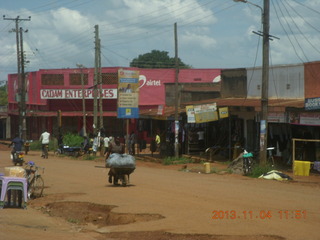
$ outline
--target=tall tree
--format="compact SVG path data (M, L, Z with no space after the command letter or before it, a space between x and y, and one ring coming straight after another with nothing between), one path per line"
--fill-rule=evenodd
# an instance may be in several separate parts
M140 55L136 58L133 59L130 64L130 67L149 68L174 68L175 66L175 58L170 58L167 51L152 50L150 53L146 53L142 55ZM191 66L184 63L178 57L179 67L180 68L192 68Z

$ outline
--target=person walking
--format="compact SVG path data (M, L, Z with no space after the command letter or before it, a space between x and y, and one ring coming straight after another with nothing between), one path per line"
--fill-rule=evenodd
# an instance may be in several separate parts
M129 154L131 155L135 155L135 150L136 136L133 130L129 138Z
M93 155L96 156L96 154L100 145L100 136L96 135L95 134L93 141L93 146L92 144L93 151Z
M104 155L106 155L106 154L109 150L109 146L110 142L111 138L110 140L111 136L110 138L106 136L105 136L103 140L104 144Z
M118 136L109 146L109 150L106 154L106 162L107 160L111 154L115 153L120 154L124 154L125 150L125 146L124 144L120 142L120 138ZM116 173L114 167L110 166L110 169L108 174L109 178L108 179L109 183L115 182L113 183L116 184L117 184L118 180L115 176L116 176Z
M41 157L46 158L48 158L48 147L50 140L50 133L45 130L44 131L41 135L39 141L41 142L42 146L42 153Z
M157 132L155 139L157 150L158 151L160 152L160 148L161 140L160 136Z

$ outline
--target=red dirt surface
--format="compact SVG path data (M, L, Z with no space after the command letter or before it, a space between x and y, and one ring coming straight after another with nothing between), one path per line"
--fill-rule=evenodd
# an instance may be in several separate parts
M273 180L255 179L232 174L202 174L203 164L192 164L172 166L166 166L156 163L137 161L137 168L131 176L131 184L127 187L116 187L107 183L107 172L102 157L92 161L53 156L52 151L47 159L40 158L40 152L31 152L24 158L46 168L43 175L45 183L44 197L29 201L27 209L8 208L0 209L0 239L13 240L73 239L82 240L125 239L136 240L159 239L174 240L227 240L268 240L283 239L298 240L302 239L315 240L320 238L317 230L320 224L320 177L318 173L308 177L294 176L288 173L294 180L287 183ZM12 166L7 148L6 151L0 151L0 173L8 166ZM223 170L227 166L213 162L212 167Z

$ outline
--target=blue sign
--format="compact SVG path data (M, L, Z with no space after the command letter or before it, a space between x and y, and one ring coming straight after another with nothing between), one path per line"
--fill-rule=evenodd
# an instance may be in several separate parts
M306 99L305 100L305 109L308 110L316 110L320 109L320 98L308 98Z
M132 108L118 107L118 118L139 118L139 108Z

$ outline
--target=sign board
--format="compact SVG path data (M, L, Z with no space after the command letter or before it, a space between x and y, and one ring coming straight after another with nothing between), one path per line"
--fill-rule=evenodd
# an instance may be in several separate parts
M187 120L188 123L196 123L195 117L194 106L192 105L188 105L190 106L186 106Z
M163 115L164 113L164 105L158 105L158 108L157 115Z
M286 114L283 112L268 112L268 122L273 123L285 123L286 121Z
M119 69L118 72L118 118L139 118L139 72L140 71Z
M213 104L194 105L196 123L201 123L213 121L218 120L218 117L216 103L211 103Z
M79 89L41 89L40 92L40 98L43 99L82 99L84 94L84 98L89 99L93 99L94 97L94 90L92 89L83 89L85 90ZM117 89L102 89L102 98L105 99L116 99L117 97ZM98 93L98 98L100 98L99 91Z
M187 106L186 109L187 114L188 118L188 123L202 123L207 122L214 121L218 120L218 115L217 110L216 103L211 103L213 104L194 105Z
M308 110L316 110L320 109L320 98L308 98L306 99L305 100L305 109Z
M219 117L220 119L224 118L228 118L229 116L229 114L228 107L221 107L223 108L219 108Z

